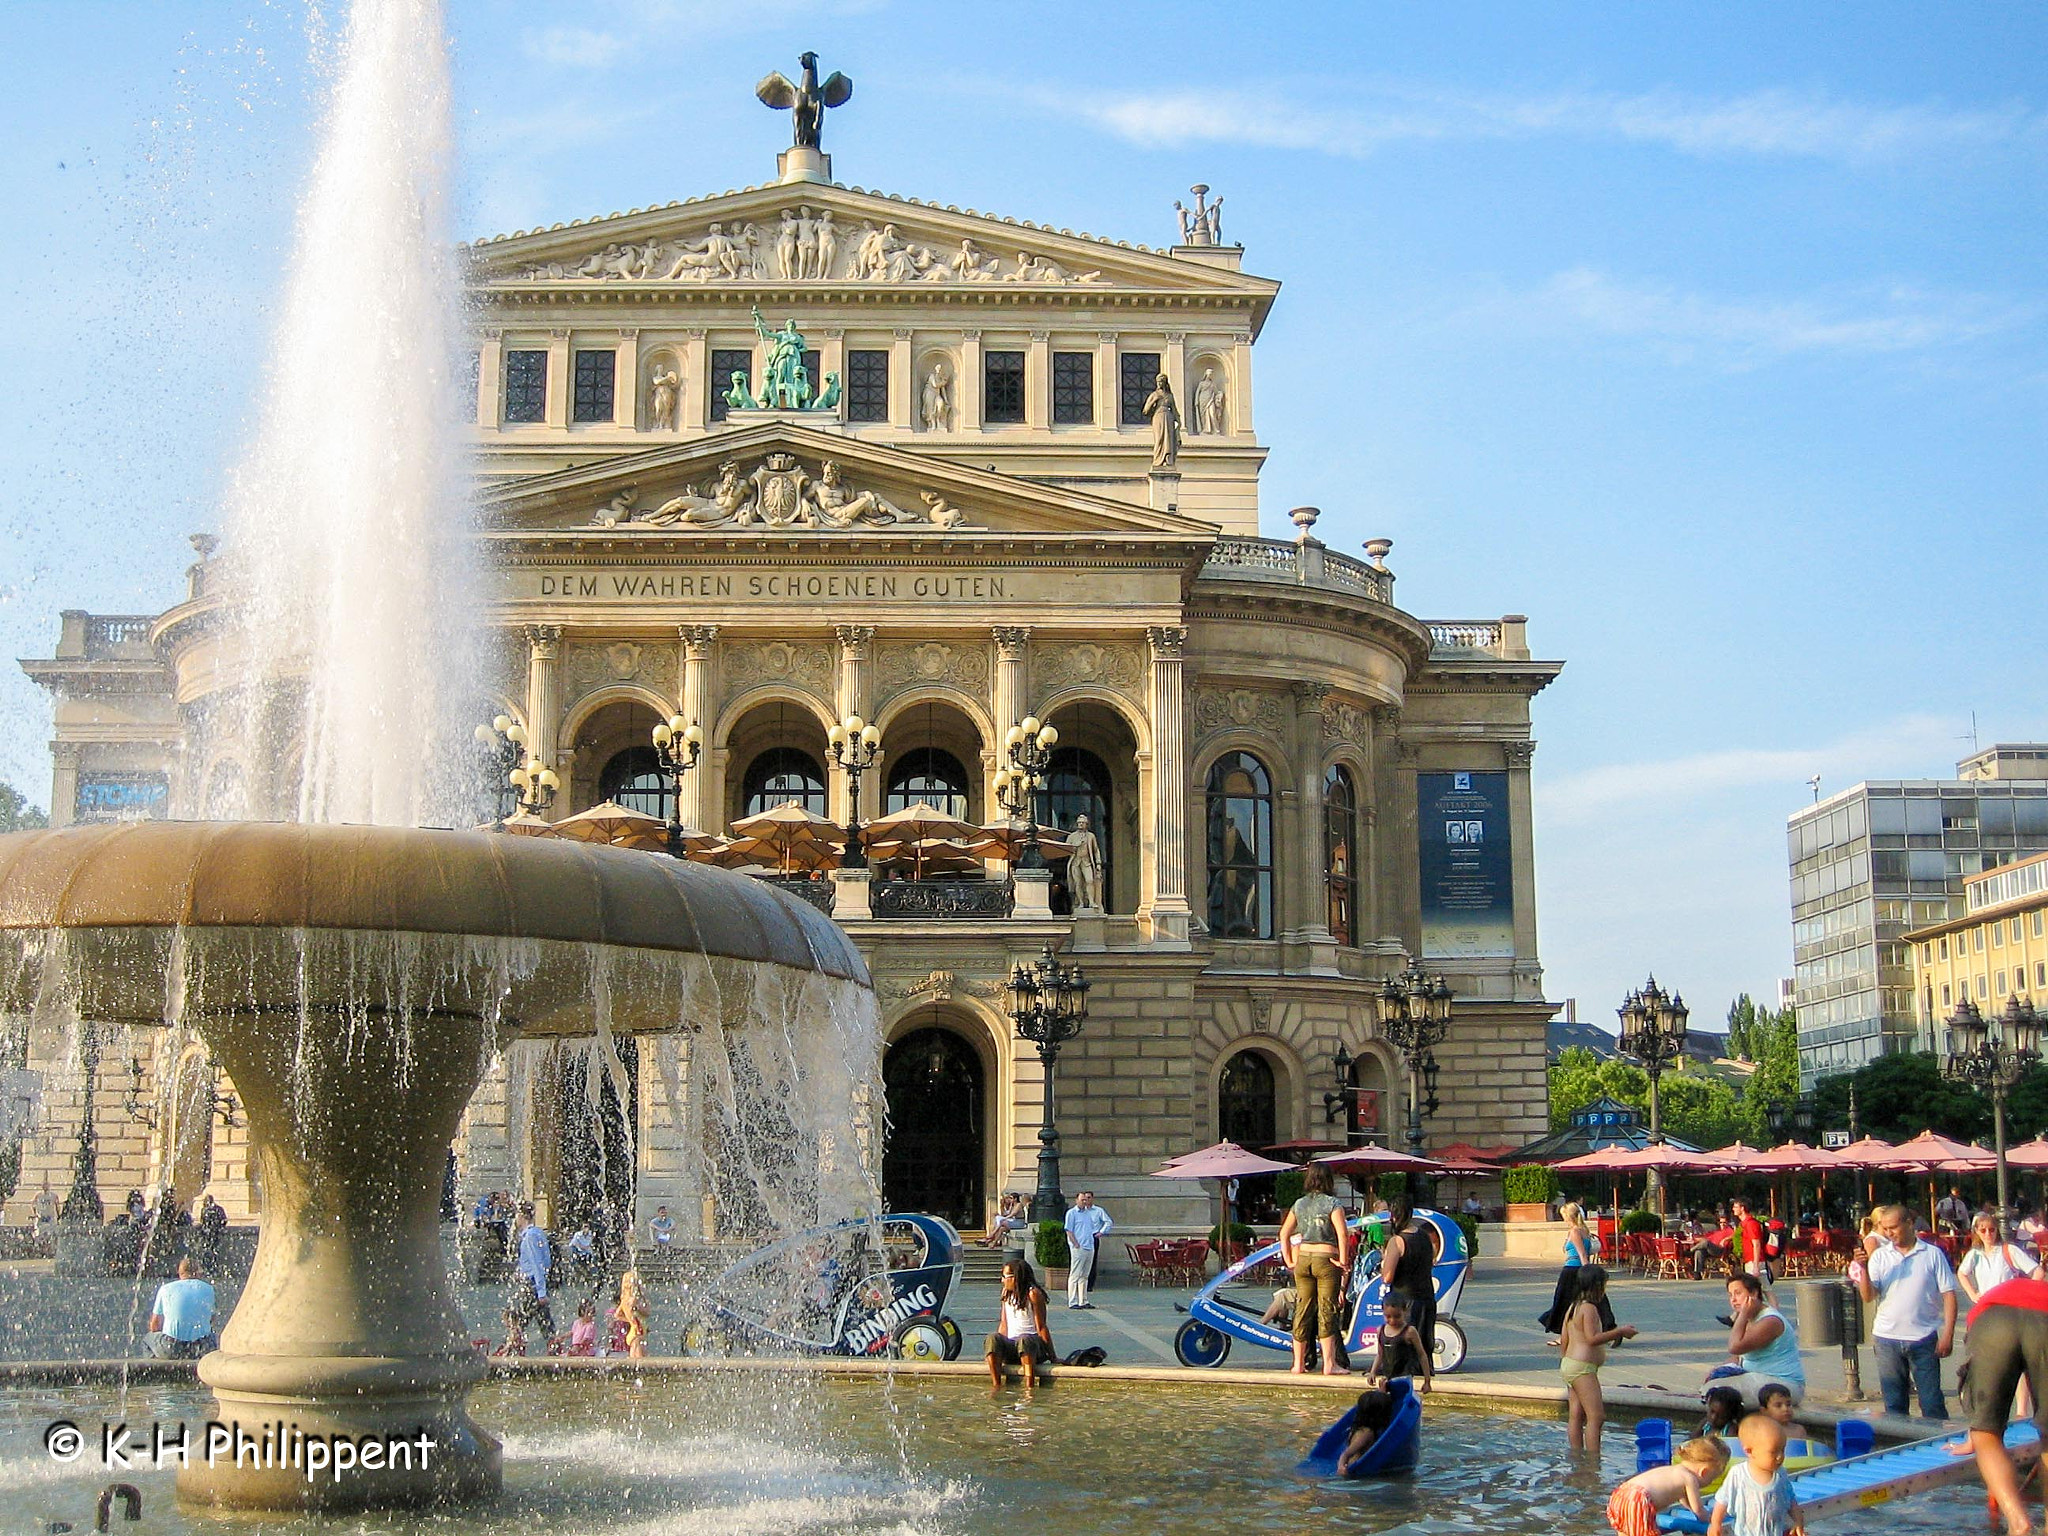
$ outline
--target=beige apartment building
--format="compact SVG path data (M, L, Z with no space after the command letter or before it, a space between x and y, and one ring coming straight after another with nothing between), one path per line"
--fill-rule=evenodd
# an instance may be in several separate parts
M1073 912L1060 884L1027 891L996 865L963 878L813 884L866 952L882 1002L891 1131L882 1175L890 1202L980 1228L1001 1192L1033 1186L1041 1067L1001 1009L1002 977L1051 941L1091 976L1089 1024L1059 1059L1065 1188L1091 1187L1128 1227L1205 1222L1205 1191L1148 1178L1161 1159L1227 1136L1252 1145L1345 1135L1324 1108L1341 1048L1364 1106L1356 1133L1400 1144L1408 1070L1374 1020L1375 985L1417 957L1455 990L1455 1019L1438 1057L1433 1142L1521 1143L1548 1124L1531 782L1531 701L1562 665L1534 657L1522 616L1430 620L1402 609L1386 541L1357 558L1317 539L1317 514L1268 484L1254 388L1255 346L1281 285L1249 271L1208 207L1158 247L843 185L816 151L789 151L774 183L477 241L462 252L473 292L475 433L490 587L485 717L506 714L561 780L550 818L609 799L665 812L649 729L673 714L702 724L708 750L681 785L681 819L705 830L789 800L844 822L847 779L827 768L827 728L855 712L881 730L881 762L859 783L863 821L919 799L978 823L997 817L989 786L1009 726L1033 714L1060 731L1041 816L1061 828L1089 815L1104 852L1101 910ZM53 655L23 663L54 698L52 819L203 815L232 788L262 806L269 764L210 757L192 724L235 686L216 649L225 583L204 537L187 592L158 614L67 615ZM106 1197L143 1185L212 1192L239 1217L259 1208L228 1083L200 1056L159 1072L144 1035L103 1053L96 1106ZM502 1186L549 1201L563 1220L579 1200L563 1149L579 1135L573 1051L516 1046L479 1095L456 1153L461 1197ZM638 1214L700 1209L662 1130L670 1045L649 1039L631 1056L631 1196ZM45 1182L67 1186L79 1111L78 1074L53 1062L11 1221ZM1449 563L1456 552L1418 540L1405 559ZM801 364L802 390L764 401L770 385ZM1266 408L1314 382L1283 379Z
M1983 871L1964 882L1965 915L1917 929L1905 936L1914 953L1918 974L1917 1000L1924 1039L1940 1050L1943 1028L1951 1010L1968 997L1987 1017L2004 1009L2014 996L2037 1006L2048 999L2048 852Z

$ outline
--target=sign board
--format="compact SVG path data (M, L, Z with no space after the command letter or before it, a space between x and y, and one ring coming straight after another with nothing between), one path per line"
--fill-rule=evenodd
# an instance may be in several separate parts
M1821 1145L1824 1150L1840 1150L1848 1148L1852 1144L1850 1135L1847 1131L1831 1130L1822 1132Z
M1422 950L1431 959L1513 958L1514 950L1511 841L1507 801L1507 773L1500 771L1420 772L1417 777Z
M1354 1109L1353 1130L1365 1135L1375 1135L1382 1129L1381 1103L1382 1091L1374 1089L1355 1089L1354 1094Z

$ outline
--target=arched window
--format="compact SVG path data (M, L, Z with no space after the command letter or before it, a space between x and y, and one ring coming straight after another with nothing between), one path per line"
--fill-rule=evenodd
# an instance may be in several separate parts
M1037 794L1034 814L1041 825L1065 831L1073 829L1079 816L1087 815L1101 854L1105 903L1113 905L1114 885L1109 817L1112 779L1099 756L1079 747L1057 747L1053 752L1045 775L1046 787ZM1056 891L1055 902L1066 900L1063 882ZM1066 906L1056 906L1059 911L1071 910Z
M606 764L599 776L599 798L666 820L671 807L666 778L660 773L655 752L651 746L635 746L615 754Z
M1225 752L1211 767L1207 787L1208 927L1219 938L1269 938L1273 936L1272 794L1270 776L1262 763L1244 751Z
M1358 817L1353 781L1345 768L1333 765L1326 772L1323 784L1323 851L1325 867L1327 926L1339 945L1352 946L1358 942L1357 927L1357 833Z
M950 753L934 748L918 748L904 754L891 764L885 792L884 814L902 811L919 802L949 817L964 818L967 814L967 779L959 760Z
M826 815L826 789L822 765L810 754L799 749L783 747L769 750L755 757L743 777L743 815L753 815L793 802L815 815Z
M1276 1075L1272 1062L1262 1051L1246 1049L1229 1058L1222 1071L1218 1087L1218 1125L1220 1138L1254 1150L1272 1146L1278 1141Z

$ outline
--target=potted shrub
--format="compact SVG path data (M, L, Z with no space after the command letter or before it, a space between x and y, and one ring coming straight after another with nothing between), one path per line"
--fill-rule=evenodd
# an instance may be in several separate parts
M1509 1222L1542 1222L1550 1219L1550 1206L1557 1193L1558 1185L1556 1175L1547 1165L1525 1164L1508 1169L1504 1175L1503 1186L1506 1205L1506 1217Z
M1046 1220L1037 1224L1035 1231L1034 1258L1041 1285L1051 1294L1065 1287L1071 1258L1067 1234L1061 1221Z

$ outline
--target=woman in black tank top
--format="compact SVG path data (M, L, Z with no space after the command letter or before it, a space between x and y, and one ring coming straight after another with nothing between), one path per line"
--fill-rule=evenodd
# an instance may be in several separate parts
M1433 1226L1415 1218L1407 1200L1392 1201L1389 1213L1391 1234L1383 1259L1382 1279L1385 1290L1401 1292L1411 1300L1410 1321L1422 1338L1424 1350L1433 1354L1436 1307L1432 1272L1436 1254L1436 1236Z

